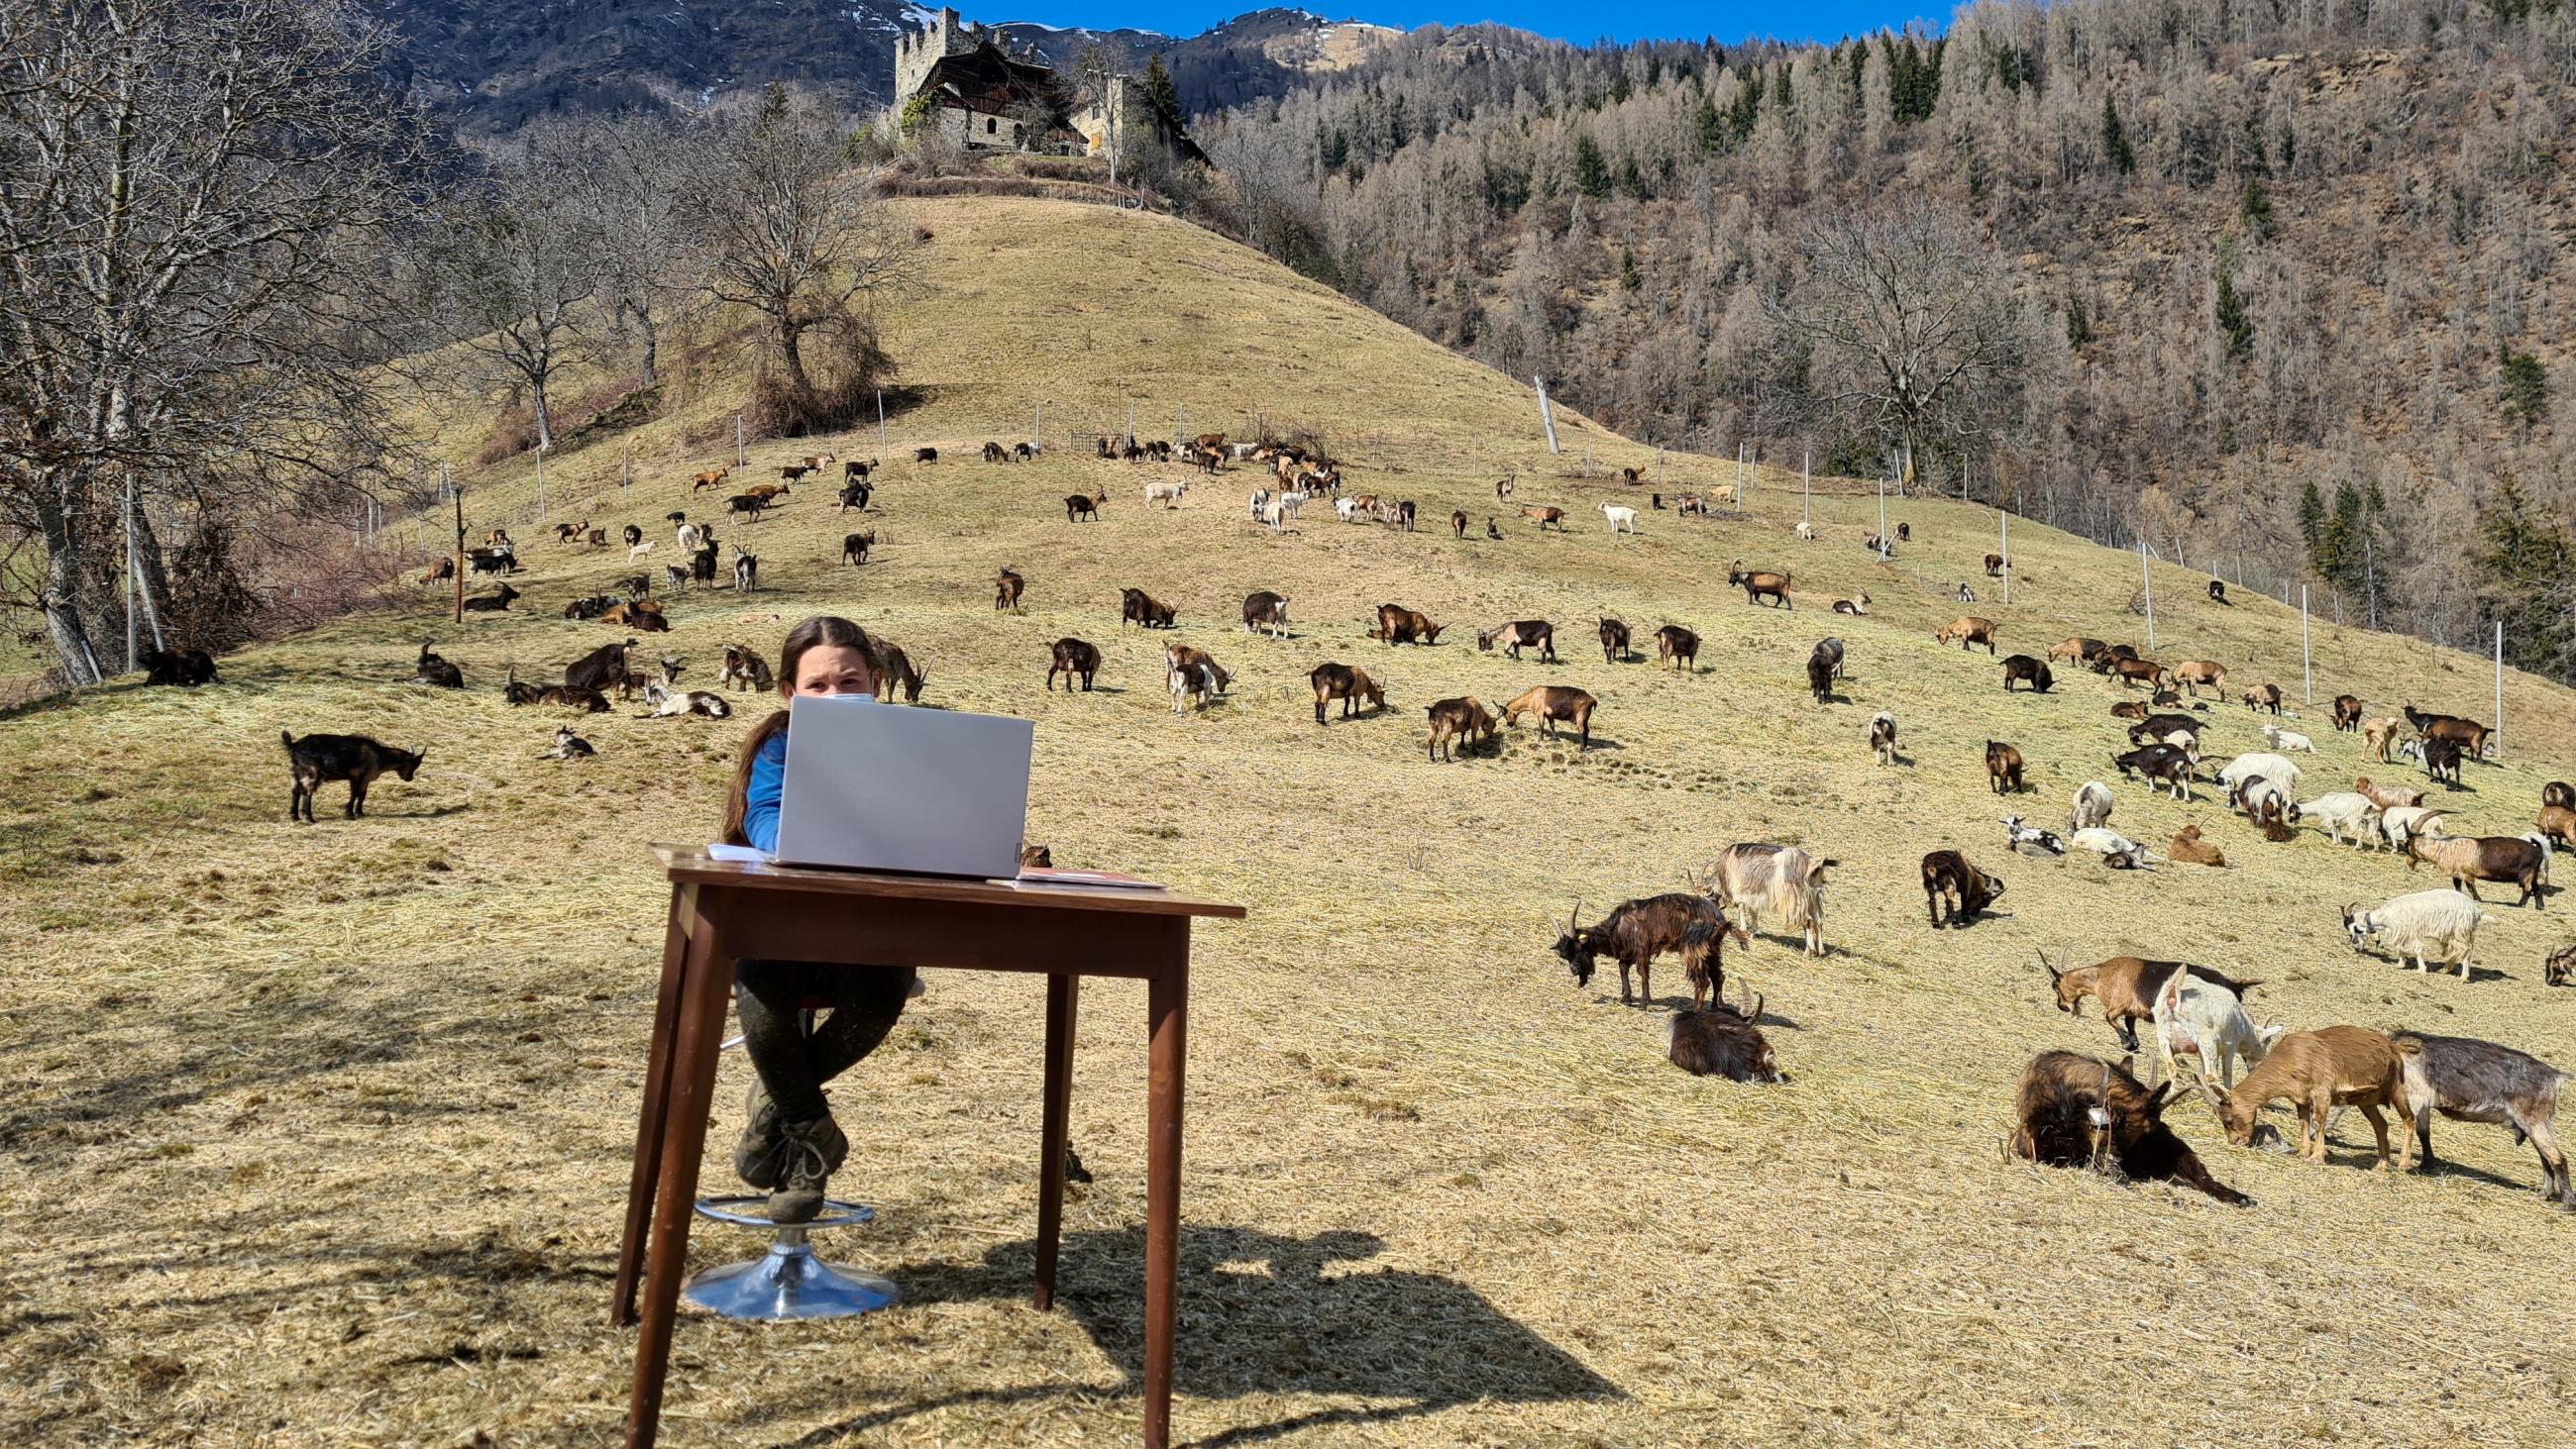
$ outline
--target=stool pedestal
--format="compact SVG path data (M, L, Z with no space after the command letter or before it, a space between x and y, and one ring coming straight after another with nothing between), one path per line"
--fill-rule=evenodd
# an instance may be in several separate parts
M699 1200L695 1211L709 1220L737 1226L775 1229L774 1241L762 1258L705 1270L690 1277L681 1288L686 1303L729 1319L766 1321L851 1316L875 1311L899 1301L900 1291L893 1282L877 1275L832 1266L816 1257L807 1239L810 1230L863 1224L873 1220L874 1209L862 1204L827 1199L818 1218L802 1224L773 1224L763 1213L740 1211L766 1204L762 1196L727 1196Z

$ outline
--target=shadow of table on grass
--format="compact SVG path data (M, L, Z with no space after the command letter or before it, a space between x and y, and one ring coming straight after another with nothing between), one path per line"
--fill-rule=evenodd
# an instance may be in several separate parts
M1344 1231L1300 1239L1240 1228L1189 1227L1182 1232L1179 1317L1174 1374L1177 1395L1202 1399L1274 1394L1353 1397L1404 1402L1322 1407L1188 1441L1209 1446L1250 1443L1333 1425L1384 1422L1477 1402L1522 1403L1624 1397L1618 1388L1454 1279L1417 1271L1364 1266L1385 1247L1374 1234ZM1142 1391L1142 1229L1070 1235L1064 1245L1056 1302L1116 1365L1130 1394ZM994 1247L976 1264L926 1263L890 1268L911 1304L1025 1298L1034 1272L1033 1242ZM1097 1394L1096 1386L1051 1386L974 1391L885 1407L788 1441L780 1447L822 1445L953 1403L1022 1401L1060 1394Z

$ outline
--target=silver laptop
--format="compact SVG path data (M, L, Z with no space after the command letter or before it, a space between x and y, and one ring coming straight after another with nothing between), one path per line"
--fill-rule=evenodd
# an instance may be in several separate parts
M974 878L1015 879L1024 832L1033 744L1033 721L882 704L863 696L799 696L792 700L776 859L783 863Z

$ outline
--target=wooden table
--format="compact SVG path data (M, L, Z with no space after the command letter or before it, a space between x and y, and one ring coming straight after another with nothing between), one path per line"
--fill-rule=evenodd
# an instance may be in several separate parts
M1051 1308L1058 1257L1078 979L1085 974L1147 981L1149 1043L1144 1336L1145 1444L1160 1449L1168 1443L1176 1293L1178 1216L1190 924L1192 917L1242 918L1244 908L1155 890L1002 883L793 868L717 860L701 848L654 846L655 860L672 885L667 933L611 1315L614 1325L634 1324L638 1272L646 1288L625 1443L654 1444L720 1045L738 958L1045 973L1047 987L1034 1303Z

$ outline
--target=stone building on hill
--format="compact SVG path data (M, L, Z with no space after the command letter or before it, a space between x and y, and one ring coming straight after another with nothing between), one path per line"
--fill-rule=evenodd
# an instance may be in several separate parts
M1013 151L1071 155L1106 155L1130 165L1150 146L1203 162L1205 157L1171 117L1157 109L1138 78L1112 75L1093 85L1075 85L1032 56L1009 54L998 34L978 22L964 22L954 8L942 8L920 33L897 37L893 93L907 126L929 127L971 151Z

